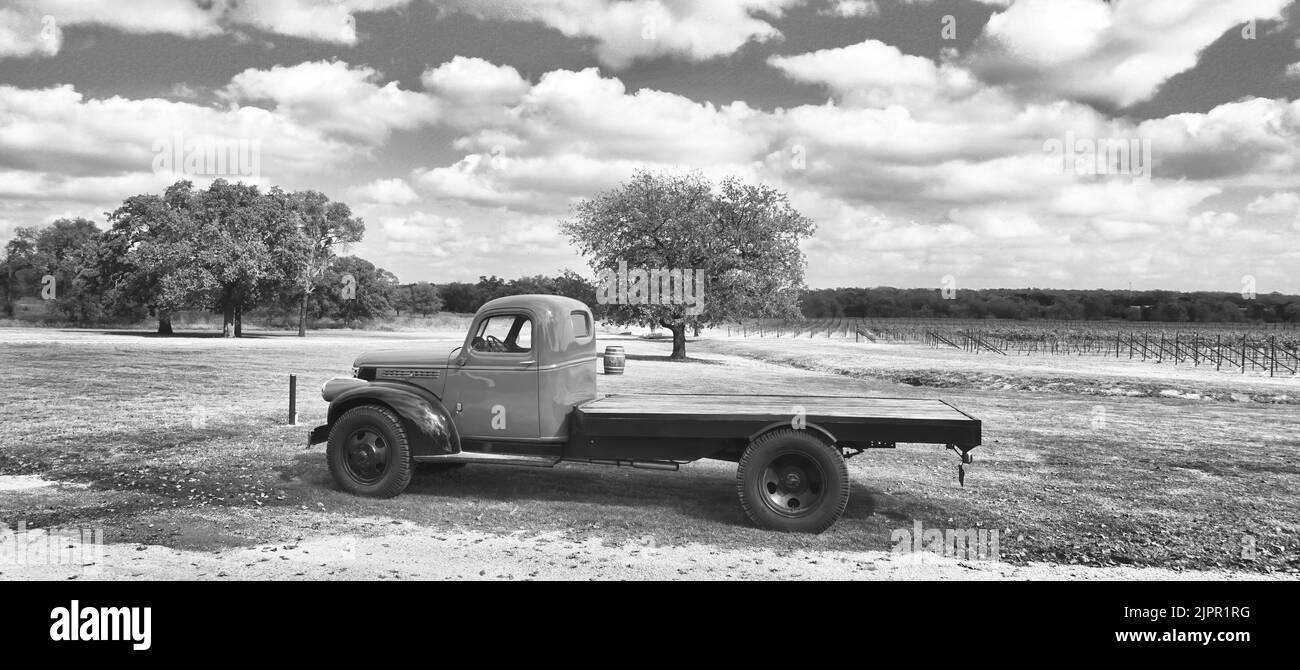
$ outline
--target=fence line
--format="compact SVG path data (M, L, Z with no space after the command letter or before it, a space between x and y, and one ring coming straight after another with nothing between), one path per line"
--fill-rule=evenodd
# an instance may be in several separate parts
M1198 366L1214 364L1216 370L1245 371L1263 370L1271 376L1300 373L1300 332L1291 324L1245 324L1219 323L1188 326L1154 322L1070 322L1054 321L1006 323L959 319L864 319L841 317L798 321L754 320L726 325L727 336L752 337L841 339L846 341L921 344L936 348L954 348L977 354L1014 355L1086 355Z

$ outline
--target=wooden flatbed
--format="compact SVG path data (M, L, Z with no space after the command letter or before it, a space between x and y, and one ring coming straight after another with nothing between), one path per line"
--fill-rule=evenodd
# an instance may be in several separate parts
M612 395L587 402L574 409L573 435L565 457L632 458L669 458L673 459L722 458L733 461L754 436L779 425L800 422L825 432L836 442L851 448L891 447L898 442L950 444L969 449L981 443L981 422L938 399L825 396L700 394L656 394ZM719 450L720 441L727 444Z

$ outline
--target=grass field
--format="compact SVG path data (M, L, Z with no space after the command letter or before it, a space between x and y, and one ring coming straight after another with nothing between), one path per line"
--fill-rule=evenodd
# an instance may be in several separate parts
M377 535L399 526L420 534L477 533L490 538L562 538L617 547L633 542L820 554L890 550L892 530L913 527L998 529L1004 562L1092 566L1144 566L1278 575L1300 571L1300 465L1300 412L1292 402L1300 382L1111 360L1020 359L982 370L992 359L913 346L799 340L703 338L690 343L691 362L668 362L666 343L606 334L629 348L628 374L600 377L601 392L669 391L877 395L942 398L984 421L985 440L961 488L952 454L934 445L904 445L851 459L852 494L847 513L829 532L816 536L774 534L751 527L736 504L732 464L701 462L674 473L569 465L550 470L472 466L449 473L420 472L406 494L390 500L358 499L335 490L320 447L304 450L306 429L322 421L326 406L315 391L326 379L347 374L356 353L379 348L417 348L460 337L458 332L316 333L304 339L276 333L226 341L206 333L166 338L135 332L0 328L0 362L6 371L0 453L0 475L32 475L69 485L0 492L0 519L11 526L102 525L110 542L212 552L338 533ZM286 386L289 373L300 375L300 426L287 426ZM1251 543L1254 558L1243 557L1243 543Z

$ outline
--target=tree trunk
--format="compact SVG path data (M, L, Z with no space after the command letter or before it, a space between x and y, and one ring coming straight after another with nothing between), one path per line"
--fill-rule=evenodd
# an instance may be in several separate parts
M223 304L223 337L230 338L235 336L234 329L234 313L235 307L233 299L227 298Z
M687 326L685 322L674 322L660 321L660 325L672 331L673 347L672 352L670 356L670 360L686 360L686 341L685 339Z
M298 324L298 331L297 335L300 337L305 337L306 333L305 326L309 293L304 292L300 302Z
M12 263L7 263L7 276L6 285L5 308L5 316L12 318L15 312L13 298L12 299L14 273Z
M168 335L173 334L173 329L170 317L170 313L159 310L158 313L158 323L157 334Z
M235 310L234 325L234 331L235 337L242 337L242 306L237 306Z

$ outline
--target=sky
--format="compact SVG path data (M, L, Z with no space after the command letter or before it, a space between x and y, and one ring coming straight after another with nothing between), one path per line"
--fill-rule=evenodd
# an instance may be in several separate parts
M216 176L286 190L314 189L349 204L367 223L365 240L349 249L409 281L439 282L591 270L559 231L575 204L616 186L638 170L729 177L779 188L818 228L803 245L808 286L1126 288L1300 293L1300 10L1289 0L495 0L0 0L0 245L20 226L40 226L62 217L87 217L102 226L123 199L188 178L202 188Z

